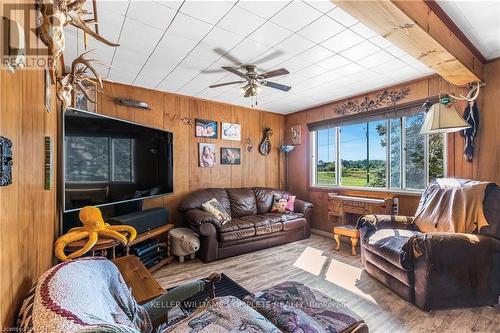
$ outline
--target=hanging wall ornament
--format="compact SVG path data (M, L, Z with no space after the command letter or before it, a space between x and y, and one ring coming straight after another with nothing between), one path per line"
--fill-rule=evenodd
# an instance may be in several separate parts
M471 162L473 158L474 150L474 139L477 133L479 126L479 112L476 101L468 102L463 114L464 120L472 126L460 132L461 136L463 137L465 142L464 147L464 159L469 162Z
M252 152L253 148L253 145L252 141L250 137L249 136L246 140L246 149L248 152Z
M264 131L263 137L259 147L259 151L262 155L266 156L270 153L271 149L271 145L270 138L271 137L273 133L271 128L266 128Z

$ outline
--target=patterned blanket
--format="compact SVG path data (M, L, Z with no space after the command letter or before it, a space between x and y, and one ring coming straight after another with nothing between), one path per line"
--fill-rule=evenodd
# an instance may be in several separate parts
M89 257L61 263L48 270L39 280L26 299L20 312L18 326L25 332L77 333L88 332L131 333L149 333L152 329L148 314L144 309L136 303L116 266L111 262L103 258L95 257Z

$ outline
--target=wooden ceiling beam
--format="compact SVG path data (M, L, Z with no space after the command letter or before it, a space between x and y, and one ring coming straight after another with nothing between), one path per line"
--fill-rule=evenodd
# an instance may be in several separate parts
M483 63L451 29L439 17L423 0L368 0L358 1L330 0L336 5L384 37L409 54L433 69L446 80L456 85L464 85L471 82L482 81L483 73Z

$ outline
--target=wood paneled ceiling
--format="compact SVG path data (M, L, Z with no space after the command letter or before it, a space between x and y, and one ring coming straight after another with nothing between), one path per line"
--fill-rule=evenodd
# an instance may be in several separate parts
M101 66L100 71L104 78L117 82L245 106L250 106L250 99L241 97L238 85L211 89L208 85L240 79L235 75L219 69L222 66L233 66L232 57L243 63L257 63L259 69L263 71L284 67L291 72L287 75L273 80L293 87L288 93L265 87L258 98L258 108L284 114L428 75L433 71L328 1L97 1L101 35L113 41L117 41L122 45L116 49L100 44L89 38L89 49L96 49L93 56L112 65L111 70ZM72 28L68 28L65 58L67 64L83 51L83 35ZM92 8L89 1L88 9Z

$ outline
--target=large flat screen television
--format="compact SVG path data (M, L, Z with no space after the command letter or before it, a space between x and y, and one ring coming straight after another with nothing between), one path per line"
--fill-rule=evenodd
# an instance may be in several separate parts
M69 108L64 114L64 124L63 128L64 138L63 158L64 196L64 212L75 211L87 205L103 206L133 201L151 197L163 195L173 192L173 137L172 133L93 113Z

